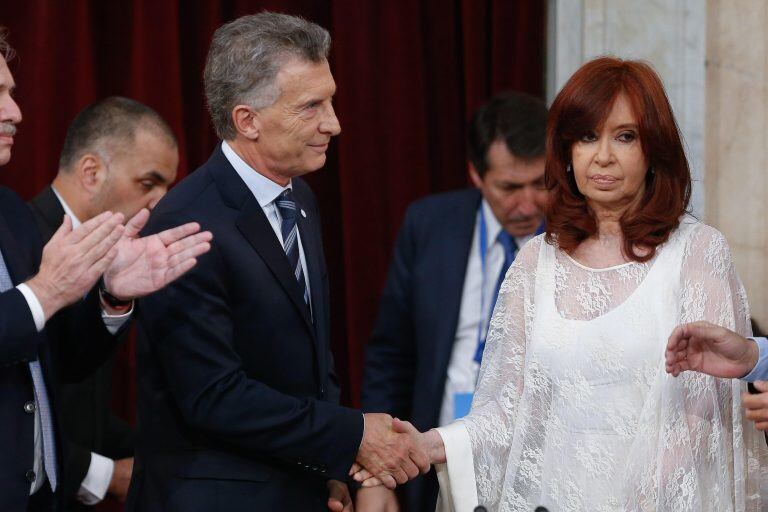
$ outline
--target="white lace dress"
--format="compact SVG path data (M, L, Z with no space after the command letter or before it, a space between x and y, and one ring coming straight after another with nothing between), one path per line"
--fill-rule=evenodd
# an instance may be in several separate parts
M492 511L532 511L541 504L553 512L654 511L760 511L767 505L760 488L768 461L764 438L743 415L740 396L746 385L737 380L718 379L689 371L674 379L664 371L664 349L670 332L680 323L706 319L746 335L750 334L748 307L744 290L734 268L727 242L718 230L686 218L651 261L590 270L538 237L524 246L505 278L492 319L477 390L469 416L439 430L446 447L447 465L438 468L441 491L438 509L460 512L471 511L479 502Z

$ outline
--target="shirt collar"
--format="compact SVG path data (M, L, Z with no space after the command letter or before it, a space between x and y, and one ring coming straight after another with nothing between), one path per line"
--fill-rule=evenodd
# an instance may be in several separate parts
M65 213L70 216L72 223L72 228L75 229L80 226L81 222L76 216L60 194L52 185L51 187L53 191L60 203Z
M259 203L262 208L274 202L275 199L286 190L293 188L291 183L284 187L267 178L254 169L243 160L230 146L226 141L222 141L221 147L224 155L244 182Z
M502 228L502 227L492 211L487 201L483 198L481 202L481 206L486 223L486 230L489 247L495 243L498 236Z

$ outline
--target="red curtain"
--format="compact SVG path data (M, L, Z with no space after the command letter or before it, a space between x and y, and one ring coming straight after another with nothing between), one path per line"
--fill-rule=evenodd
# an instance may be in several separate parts
M336 106L343 132L332 145L327 167L307 178L318 196L324 215L324 236L332 287L334 350L347 404L357 404L365 343L372 327L396 232L407 204L427 194L467 185L463 129L469 113L492 94L509 88L543 96L545 3L540 0L410 0L384 1L340 0L139 0L115 2L77 0L28 0L4 4L0 22L11 30L10 41L18 55L10 64L17 84L16 96L24 115L10 165L0 171L0 181L29 199L53 179L66 127L78 111L97 99L116 94L132 97L155 108L180 137L180 179L207 159L217 141L209 123L202 90L202 70L211 35L222 22L265 9L301 15L330 29L333 40L331 63L338 87ZM132 419L135 388L133 360L130 345L124 348L116 371L122 413Z

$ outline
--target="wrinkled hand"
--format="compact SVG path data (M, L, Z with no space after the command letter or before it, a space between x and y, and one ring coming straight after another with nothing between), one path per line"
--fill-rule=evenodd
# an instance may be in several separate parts
M696 371L720 378L739 378L749 373L757 363L759 355L757 344L725 328L706 322L701 321L677 326L670 335L665 353L666 371L676 377L683 371Z
M108 487L107 492L121 503L125 503L126 500L132 473L134 459L132 457L114 461L114 468L111 480Z
M46 321L61 308L82 298L94 285L101 275L115 259L117 255L116 245L124 234L123 215L104 212L79 226L73 230L71 218L65 214L63 222L44 248L38 274L26 283L31 289L42 306Z
M357 512L400 512L400 507L395 492L382 486L377 487L372 487L362 488L357 491L355 501L355 505Z
M114 260L104 273L104 283L108 292L118 298L128 300L141 297L160 289L190 270L196 263L196 257L210 250L211 232L199 232L200 226L196 223L189 223L145 237L138 237L139 233L149 219L149 210L143 209L126 224L124 235L116 245L118 253Z
M420 433L410 422L394 418L392 421L392 427L395 432L411 436L414 441L420 450L427 455L428 464L438 464L446 462L445 447L441 436L436 430L432 429L424 433ZM355 463L349 473L355 481L361 482L362 486L366 488L385 485L388 489L392 489L381 476L374 473L360 464ZM429 465L426 471L422 471L423 474L429 471Z
M764 431L768 430L768 382L764 381L757 381L753 384L760 393L754 394L744 393L742 396L742 403L746 411L746 417L750 420L754 422L757 429Z
M333 512L354 512L354 508L348 487L346 484L336 480L328 480L327 487L329 491L329 497L327 503L328 509Z

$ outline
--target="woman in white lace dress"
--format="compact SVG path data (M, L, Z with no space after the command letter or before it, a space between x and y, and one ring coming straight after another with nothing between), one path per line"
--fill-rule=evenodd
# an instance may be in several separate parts
M759 485L767 463L764 439L742 415L740 400L743 383L687 372L676 379L664 372L664 351L668 334L680 323L703 319L749 335L748 304L724 237L717 230L685 215L690 195L690 173L675 120L659 77L644 63L602 57L583 65L563 88L551 107L547 137L547 180L551 198L547 233L525 244L506 277L492 319L478 384L470 415L450 425L421 435L435 463L448 462L437 470L442 489L438 508L466 512L481 504L493 511L532 511L541 504L553 512L578 511L758 511L767 506Z

